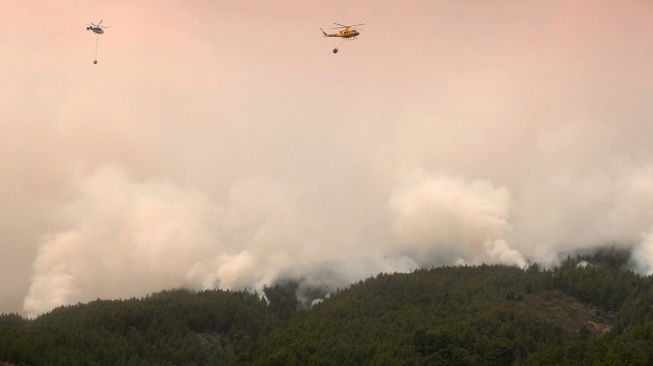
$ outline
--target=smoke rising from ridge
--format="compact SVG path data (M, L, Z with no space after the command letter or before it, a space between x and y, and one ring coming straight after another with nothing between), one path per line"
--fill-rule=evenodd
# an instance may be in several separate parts
M301 279L300 292L315 288L331 290L379 272L407 271L420 267L460 264L500 263L522 267L526 266L526 256L545 263L550 258L538 258L538 250L526 250L522 253L508 243L513 239L514 214L520 210L507 189L482 180L466 181L461 178L417 170L403 177L387 198L388 240L367 245L368 252L349 249L347 240L329 240L330 225L315 225L313 217L299 214L310 212L281 183L260 177L240 182L232 188L228 205L219 208L204 194L167 181L151 180L138 182L118 166L103 166L88 174L77 176L71 183L74 197L55 214L61 230L44 236L34 264L34 275L23 307L29 315L35 316L58 305L103 298L138 296L153 290L173 287L240 289L247 288L259 290L282 278ZM597 215L609 227L596 229L586 245L596 245L600 240L609 238L638 216L642 218L640 225L653 221L650 210L653 199L653 169L636 169L628 176L597 189L603 199L610 203L608 210ZM634 251L640 273L651 273L651 233L647 233ZM627 243L629 232L624 229L623 243ZM582 197L580 204L584 208L587 203ZM613 197L603 195L613 190Z
M523 265L531 260L551 266L560 252L612 243L634 248L631 262L641 274L653 273L653 161L652 128L653 43L653 9L648 2L626 0L617 6L607 0L526 2L501 1L495 6L471 2L429 1L401 7L387 0L371 2L203 2L117 1L102 3L72 0L64 7L39 0L0 3L0 81L0 312L22 311L33 316L59 305L95 299L137 296L171 287L254 289L285 279L300 279L299 294L307 298L314 287L329 291L379 272L407 271L422 266L488 263ZM335 56L318 29L333 22L368 24L357 41ZM92 65L94 41L83 25L101 19L112 26L100 39L101 62Z
M420 266L430 266L437 264L466 263L479 264L484 261L503 263L523 267L527 264L522 254L511 248L505 240L509 216L510 202L509 191L505 188L494 188L491 183L484 181L475 181L467 183L462 180L443 176L431 176L423 172L411 182L395 192L391 200L391 206L397 217L393 225L394 231L401 242L408 246L407 251L418 251L413 255L420 260Z

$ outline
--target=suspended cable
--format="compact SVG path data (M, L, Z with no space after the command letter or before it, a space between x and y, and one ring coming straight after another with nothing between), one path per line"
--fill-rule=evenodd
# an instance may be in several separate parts
M96 48L95 53L94 64L97 64L97 54L98 46L99 36L100 35L96 34Z
M333 53L337 53L338 51L338 47L339 47L346 41L348 40L346 38L344 39L333 49Z

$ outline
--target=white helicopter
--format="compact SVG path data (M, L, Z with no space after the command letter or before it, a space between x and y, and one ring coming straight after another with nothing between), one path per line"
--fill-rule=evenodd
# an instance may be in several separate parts
M323 33L324 37L338 37L348 39L355 39L360 34L359 29L353 28L355 27L364 25L365 24L348 25L344 25L337 23L333 23L339 26L330 29L342 29L338 33L328 34L321 29Z
M97 25L93 23L89 23L88 25L90 25L85 29L90 30L92 30L94 33L99 34L103 34L104 32L103 28L111 28L108 26L101 26L101 24L103 20L101 20Z

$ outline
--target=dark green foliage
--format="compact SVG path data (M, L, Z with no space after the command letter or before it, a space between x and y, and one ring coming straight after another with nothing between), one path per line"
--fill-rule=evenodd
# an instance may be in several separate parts
M646 365L653 361L653 282L651 278L636 275L626 268L629 256L622 250L601 249L594 254L571 256L555 269L545 269L535 264L525 270L513 267L498 266L450 267L417 270L409 274L380 274L338 292L309 311L301 313L285 326L257 343L247 359L240 359L243 364L259 365L276 364L281 360L288 363L324 365L453 365L634 364ZM577 266L581 261L588 261L588 266Z
M574 331L565 332L555 323L542 318L532 318L524 307L539 300L533 296L525 298L517 289L524 289L529 282L533 286L540 286L541 279L532 277L550 276L550 272L530 274L515 267L485 266L477 267L448 267L429 270L419 270L409 274L382 274L361 282L335 294L309 311L298 315L286 328L279 330L257 344L249 358L251 364L262 365L273 363L279 354L292 355L302 364L359 365L368 362L375 364L469 364L502 365L509 364L538 350L538 344L562 344Z
M308 310L297 301L298 284L288 281L265 288L265 300L253 293L214 290L195 293L183 290L165 291L140 299L94 302L58 308L33 320L27 320L16 314L0 315L0 363L43 365L229 365L565 365L653 365L653 278L636 275L627 269L628 256L619 250L602 249L593 254L570 256L556 268L546 269L535 264L524 270L513 267L490 265L422 269L409 273L380 274L338 291Z
M30 321L11 314L0 316L0 360L37 365L88 365L99 364L144 365L220 365L230 363L240 354L247 352L255 340L265 335L274 327L275 319L269 314L265 301L255 294L215 290L194 293L184 290L158 292L143 299L133 299L118 301L97 300L90 303L61 307Z
M299 304L296 294L297 287L298 287L297 283L292 282L288 282L284 284L277 284L271 287L264 287L264 293L269 302L269 310L282 321L286 321L292 318L298 310Z

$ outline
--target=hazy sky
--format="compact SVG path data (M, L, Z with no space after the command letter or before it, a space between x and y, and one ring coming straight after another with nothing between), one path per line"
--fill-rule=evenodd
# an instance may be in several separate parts
M280 277L301 278L305 285L341 286L382 271L404 271L421 266L486 262L524 265L529 259L552 264L558 251L610 243L636 246L633 262L642 273L653 272L653 48L653 1L609 0L376 1L77 1L1 0L0 9L0 312L17 312L33 316L59 305L100 298L123 298L174 287L258 289ZM341 41L321 36L335 22L346 24L366 23L358 40L341 44L337 55L331 52ZM96 37L85 24L102 20L110 27L98 39L98 64L94 66Z

